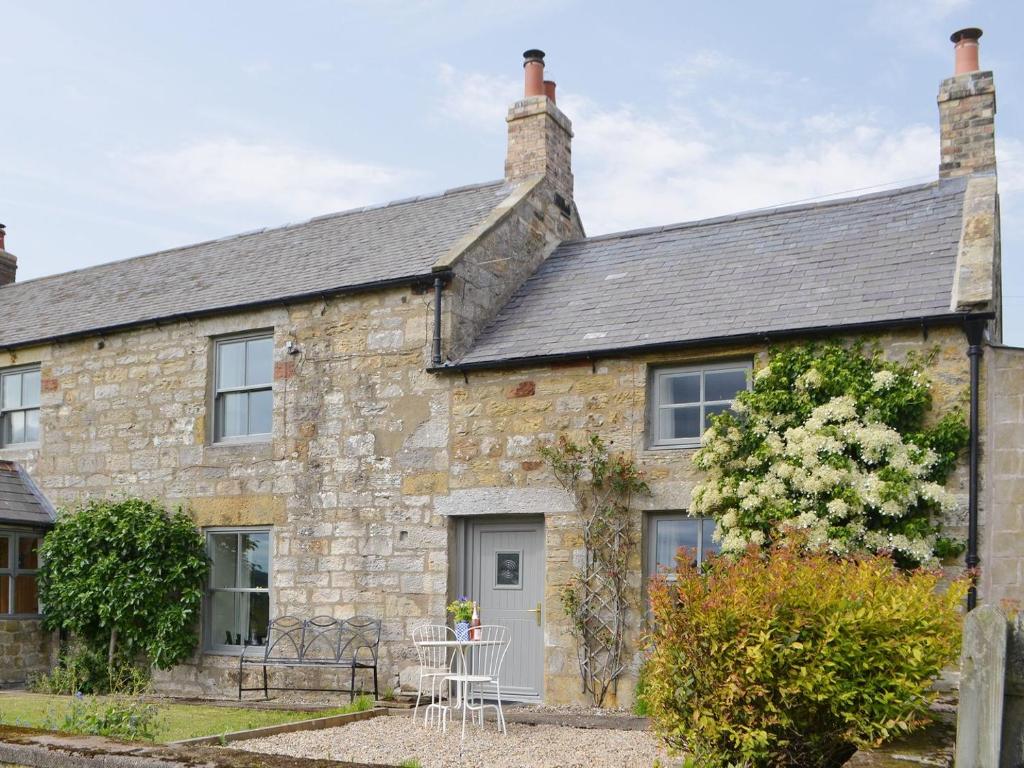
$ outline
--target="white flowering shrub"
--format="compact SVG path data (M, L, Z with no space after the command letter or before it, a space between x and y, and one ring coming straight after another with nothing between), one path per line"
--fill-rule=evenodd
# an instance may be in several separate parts
M868 353L859 345L848 347L832 344L820 347L806 345L772 351L768 365L756 372L751 391L740 393L732 409L718 416L707 430L694 460L706 477L694 490L694 513L717 519L717 535L725 552L740 553L750 544L767 545L795 530L809 546L842 555L858 551L890 554L904 567L935 564L936 559L959 553L963 545L942 535L936 516L955 505L944 484L969 436L962 413L956 411L928 420L932 400L921 357L898 363L885 360L879 351Z

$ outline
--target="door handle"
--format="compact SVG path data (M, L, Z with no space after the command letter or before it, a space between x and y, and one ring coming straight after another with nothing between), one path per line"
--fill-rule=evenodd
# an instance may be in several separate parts
M535 609L527 609L527 612L531 612L535 613L536 621L538 627L541 626L542 620L542 603L538 602Z

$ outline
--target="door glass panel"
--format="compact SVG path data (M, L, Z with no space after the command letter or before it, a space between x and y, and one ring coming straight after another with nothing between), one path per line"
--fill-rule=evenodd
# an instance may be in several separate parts
M34 614L38 613L38 601L36 575L18 575L15 579L15 600L14 613L23 614Z
M0 575L0 615L11 614L10 605L11 576L7 575Z
M746 388L747 373L746 369L734 369L732 370L715 371L705 373L705 392L704 397L705 401L711 401L730 400L734 399L736 394Z
M714 519L704 519L702 522L702 557L706 558L711 555L718 554L721 549L720 543L714 540L713 536L716 526Z
M686 375L664 376L665 387L662 404L700 402L700 374L688 374Z
M699 520L695 519L682 519L676 520L662 519L655 521L655 558L656 572L666 569L674 571L676 567L676 554L681 546L693 551L686 555L695 561L697 550L697 543Z
M262 390L248 393L248 434L269 434L272 430L272 404L273 396L271 390Z
M27 371L22 374L22 407L38 407L40 400L40 388L41 374L38 369L33 371Z
M496 563L496 578L495 583L497 587L520 587L520 576L521 554L518 552L497 552L495 557Z
M273 344L271 338L262 338L247 341L246 366L245 384L250 385L270 384L272 380L273 366L272 360Z
M217 388L222 389L243 386L245 371L245 341L221 343L217 345Z
M700 437L700 406L687 406L685 407L665 408L661 409L662 426L661 431L662 439L696 438Z
M237 577L238 537L236 533L229 533L219 534L210 534L212 563L210 575L210 585L214 588L233 588L238 586L236 582Z
M268 581L269 565L269 535L265 533L241 534L242 550L242 581L241 586L249 588L266 588L270 585Z

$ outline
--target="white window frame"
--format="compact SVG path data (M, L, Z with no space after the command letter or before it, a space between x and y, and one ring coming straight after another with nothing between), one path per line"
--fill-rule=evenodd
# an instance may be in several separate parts
M673 512L652 512L647 514L645 520L646 528L645 532L644 565L645 581L659 574L657 560L657 526L659 522L686 521L695 521L698 526L696 562L698 567L705 561L705 521L714 522L712 518L689 515L685 512ZM675 581L677 577L673 568L659 572L669 581ZM712 535L713 530L706 535Z
M33 448L39 445L39 439L32 441L13 443L4 442L5 427L9 414L16 413L27 413L31 411L37 411L41 415L41 404L30 407L21 406L17 408L4 409L4 389L9 378L31 372L41 372L41 366L37 364L8 368L0 369L0 449L13 448ZM40 373L40 401L42 392L41 377ZM41 435L41 420L39 430ZM22 404L24 399L22 392Z
M25 569L19 568L17 559L18 549L17 543L19 538L35 538L41 541L44 532L8 529L0 529L0 537L7 537L8 567L0 567L0 576L9 576L8 591L8 613L0 613L0 619L32 619L39 618L42 613L38 596L38 565L41 561L41 556L37 549L37 567L33 569ZM29 613L15 613L16 577L29 575L36 577L37 590L36 611ZM5 545L0 540L0 546Z
M650 406L648 416L649 448L656 449L695 448L700 446L701 437L661 438L661 410L683 407L699 407L699 421L702 433L705 420L706 407L716 405L731 405L735 400L705 400L705 374L722 371L743 370L746 374L746 386L749 391L752 379L752 360L736 360L728 362L670 367L661 367L653 369L648 389ZM699 400L692 403L665 404L660 401L663 380L674 375L700 373L700 393Z
M271 593L273 582L273 528L266 526L234 526L204 528L207 555L211 562L211 575L205 589L203 611L204 623L204 646L207 652L229 655L241 655L246 645L228 645L215 641L212 635L212 616L213 594L217 592L250 593ZM266 532L268 544L268 565L267 574L268 586L264 588L242 587L212 587L209 582L212 577L213 545L213 534L235 534L239 542L242 535L248 535ZM238 557L236 564L236 584L241 570L242 558ZM268 616L273 618L273 605L270 597L268 597Z
M270 440L273 432L257 433L248 433L241 435L223 436L222 403L224 395L234 393L247 393L269 391L271 395L271 423L273 419L273 353L272 351L270 383L219 388L220 372L220 348L225 345L261 339L269 339L273 348L274 334L272 328L227 336L214 339L213 354L212 404L213 408L212 442L216 444L263 442ZM246 367L246 362L243 358L243 372Z

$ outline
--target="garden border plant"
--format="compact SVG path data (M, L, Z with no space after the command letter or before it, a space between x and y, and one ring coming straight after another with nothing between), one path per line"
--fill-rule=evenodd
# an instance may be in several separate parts
M767 551L752 545L737 556L713 556L702 571L681 558L674 583L660 577L651 582L652 627L643 694L655 730L675 752L690 754L698 767L743 766L747 768L834 768L844 763L857 747L868 747L912 730L927 719L932 680L957 658L960 642L960 604L968 586L967 576L945 585L941 569L902 571L888 555L836 555L805 547L790 534L786 545Z
M807 544L841 554L862 551L890 553L901 566L934 565L939 559L961 553L964 544L943 535L937 513L954 511L956 503L944 486L970 436L959 408L937 416L931 412L932 394L925 370L935 355L909 354L904 362L886 360L878 346L866 351L863 342L796 345L770 350L768 363L755 373L752 390L739 393L731 410L714 418L693 461L706 477L693 491L693 514L715 517L723 552L741 553L748 544L769 544L775 535L794 529L805 531Z
M91 658L105 653L107 683L101 679L83 680L94 691L110 690L117 667L144 659L148 664L164 670L189 657L199 641L195 630L209 566L204 540L192 520L181 508L169 515L159 503L135 498L115 500L90 500L76 510L63 513L41 546L42 563L39 572L40 601L46 606L44 618L46 629L70 632ZM83 663L76 674L80 677L103 678L90 663Z
M581 523L583 543L583 563L563 589L561 595L562 607L571 621L571 632L575 638L583 688L591 696L595 706L601 707L609 691L615 692L618 679L626 669L625 638L626 619L630 604L629 564L637 549L636 534L631 520L630 502L635 493L649 494L650 490L634 460L623 454L612 456L599 436L591 435L580 445L563 434L554 445L541 447L540 452L561 484L572 496Z

